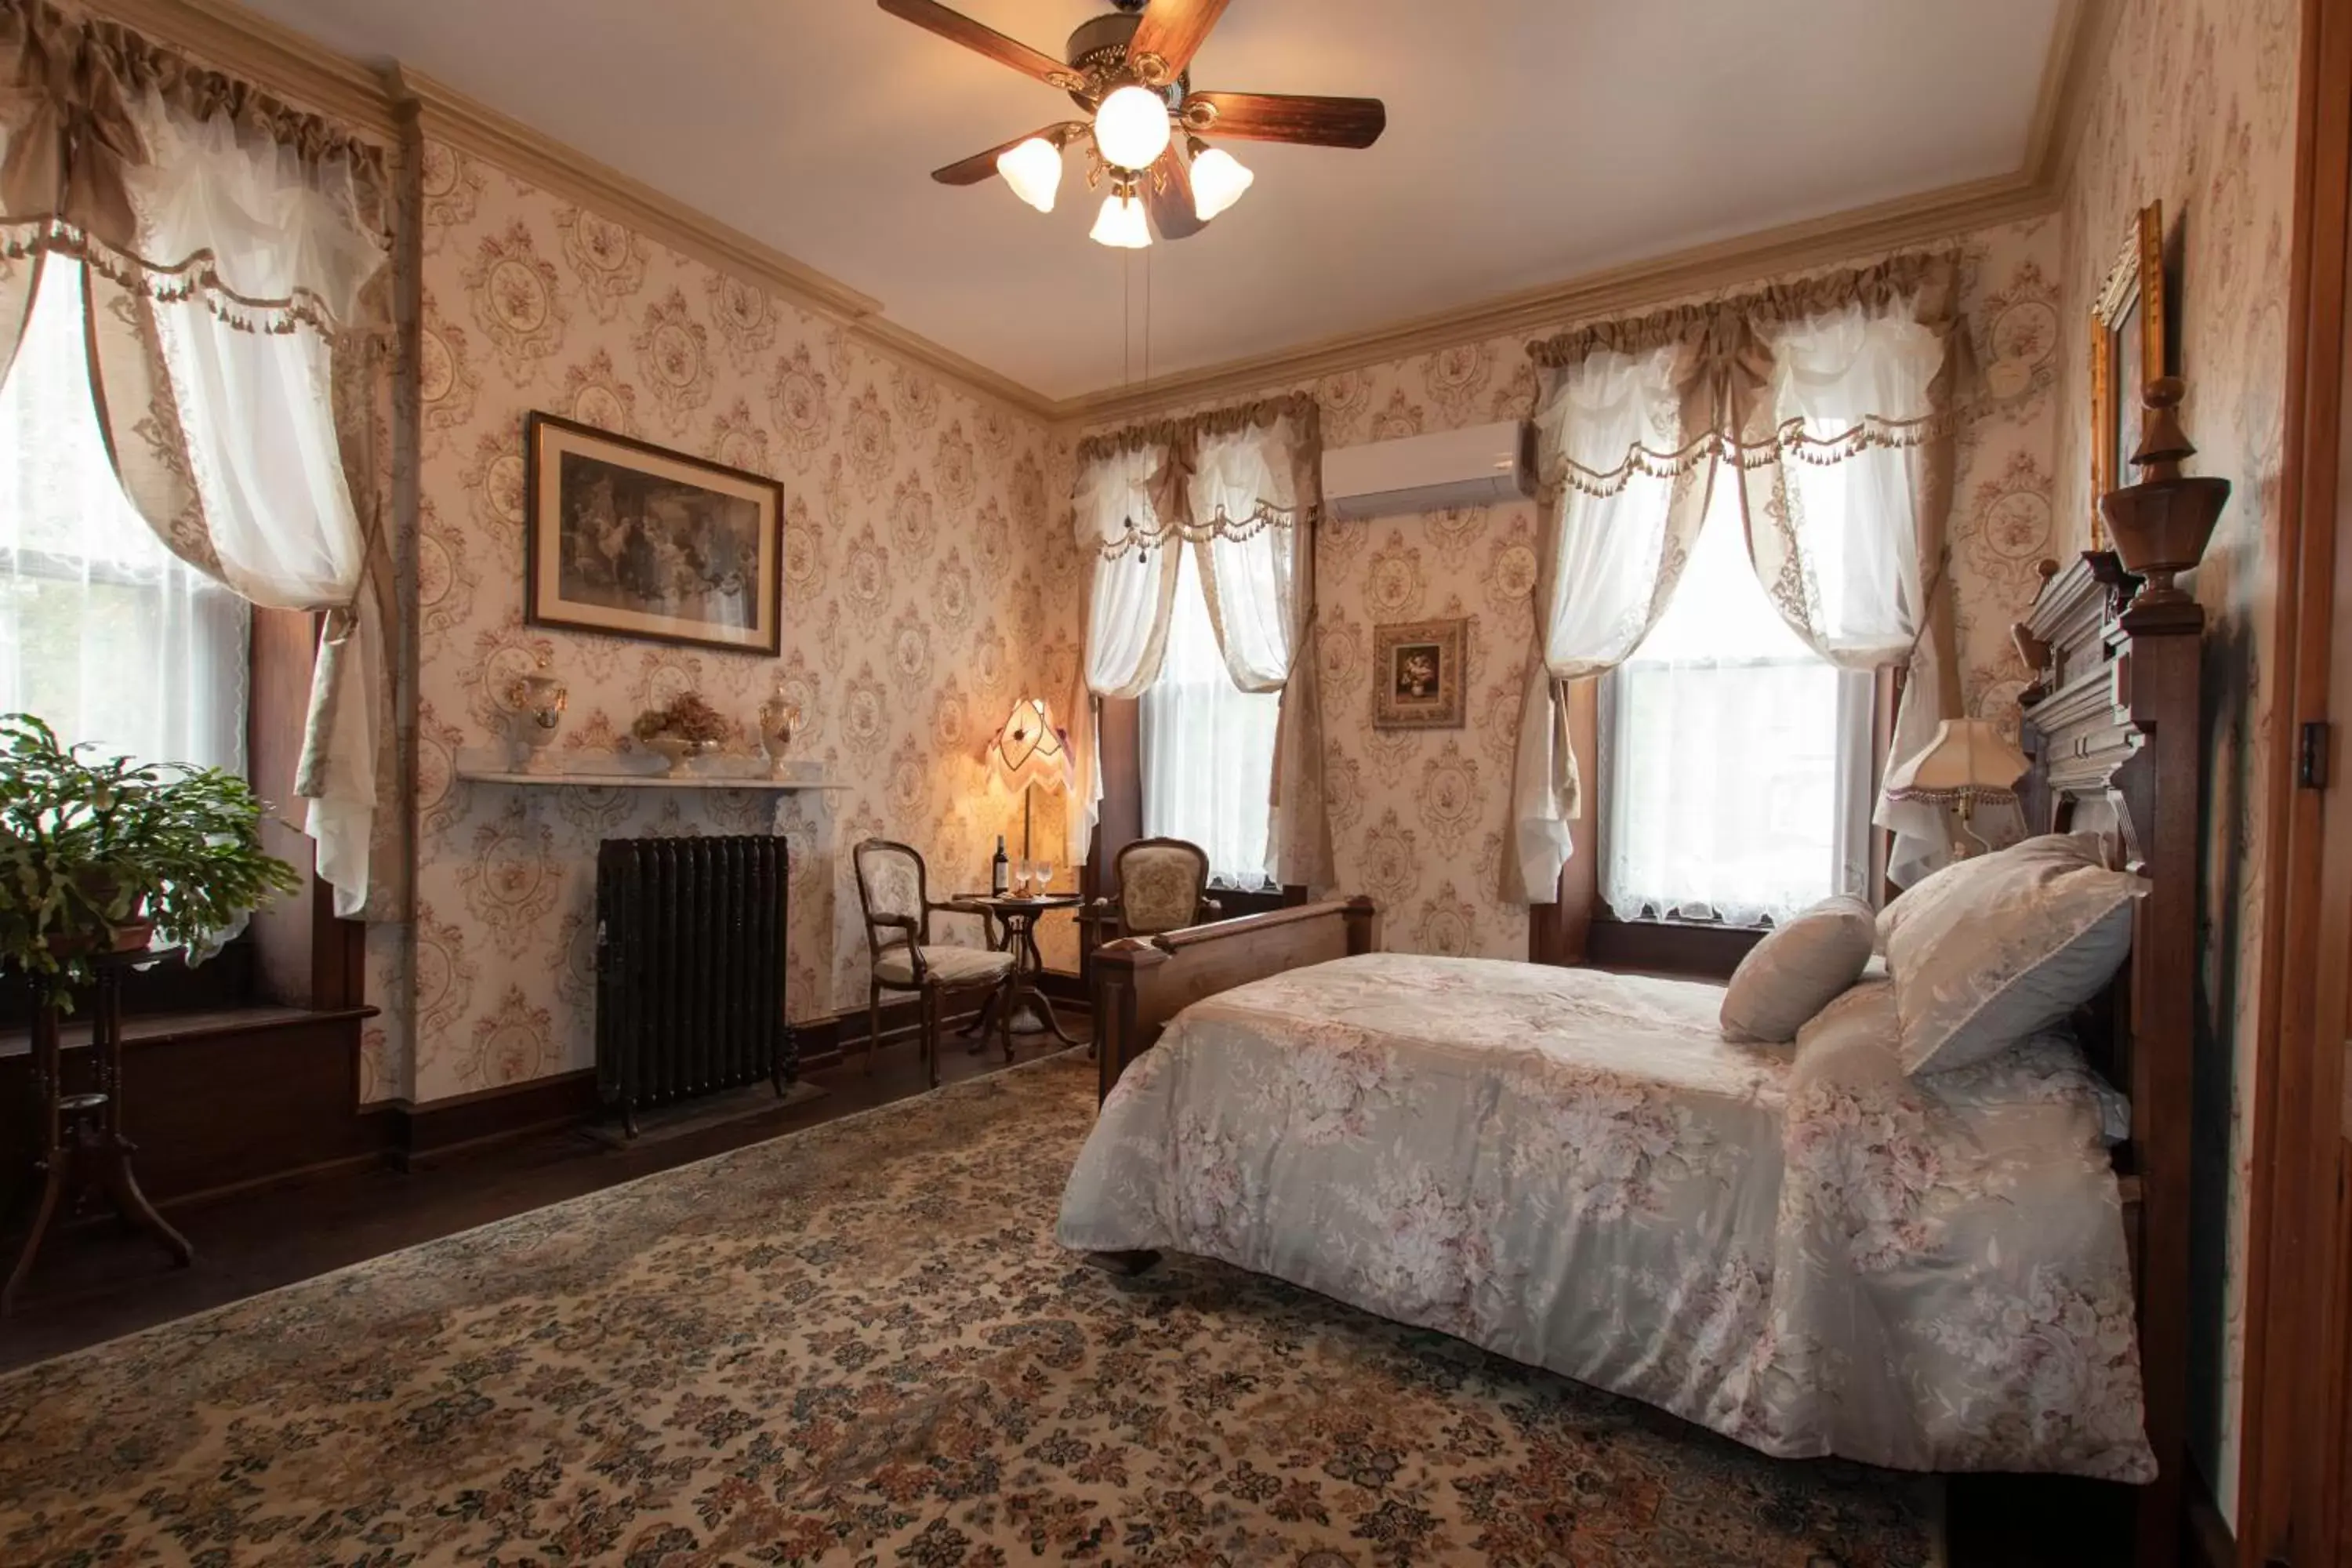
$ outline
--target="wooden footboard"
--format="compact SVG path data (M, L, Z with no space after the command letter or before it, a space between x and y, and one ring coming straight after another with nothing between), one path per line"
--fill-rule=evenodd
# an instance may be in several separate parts
M1126 1067L1156 1043L1166 1023L1189 1004L1242 984L1304 966L1375 950L1378 915L1371 900L1355 897L1210 923L1151 937L1126 938L1108 943L1095 952L1102 1012L1097 1021L1099 1094L1106 1099Z

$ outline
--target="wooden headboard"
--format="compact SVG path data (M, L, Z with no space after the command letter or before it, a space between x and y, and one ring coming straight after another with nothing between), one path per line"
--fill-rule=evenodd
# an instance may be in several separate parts
M2045 563L2046 582L2028 618L2013 630L2017 646L2037 678L2022 695L2022 747L2033 764L2021 787L2029 831L2097 831L2108 840L2112 862L2148 878L2150 891L2137 906L2132 956L2109 994L2095 1005L2081 1032L2096 1066L2131 1099L2131 1137L2116 1153L2126 1189L2126 1219L2136 1268L2141 1360L2148 1434L2161 1473L2139 1498L2135 1561L2174 1568L2181 1538L2189 1347L2191 1120L2201 790L2200 667L2204 612L2194 601L2147 602L2111 552L2092 552L2062 570Z

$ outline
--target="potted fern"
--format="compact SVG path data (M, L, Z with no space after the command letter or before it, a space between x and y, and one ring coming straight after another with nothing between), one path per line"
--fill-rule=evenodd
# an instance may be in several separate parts
M20 713L0 716L0 968L33 978L41 1001L68 1006L72 987L88 981L92 952L145 947L155 934L200 956L213 949L241 916L301 884L293 868L263 849L258 827L265 807L245 781L225 772L102 756L89 744L64 746L46 721Z

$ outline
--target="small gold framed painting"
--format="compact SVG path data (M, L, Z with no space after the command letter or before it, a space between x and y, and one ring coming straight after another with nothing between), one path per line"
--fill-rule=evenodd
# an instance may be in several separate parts
M526 428L526 617L527 623L775 657L782 643L782 488L775 481L535 411Z
M2161 205L2153 203L2139 211L2094 304L2090 324L2093 422L2091 492L2093 548L2105 548L2105 531L2097 499L2112 489L2138 481L2129 461L2138 446L2142 426L2142 395L2147 384L2169 374L2166 324L2168 302Z
M1377 729L1459 729L1465 725L1465 668L1468 619L1379 625L1373 627L1375 663L1373 725Z

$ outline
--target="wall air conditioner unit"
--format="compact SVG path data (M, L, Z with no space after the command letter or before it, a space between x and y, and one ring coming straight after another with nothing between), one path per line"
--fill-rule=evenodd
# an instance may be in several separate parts
M1325 451L1321 481L1327 515L1340 519L1363 519L1509 502L1531 494L1526 423L1507 421L1457 430L1381 441Z

